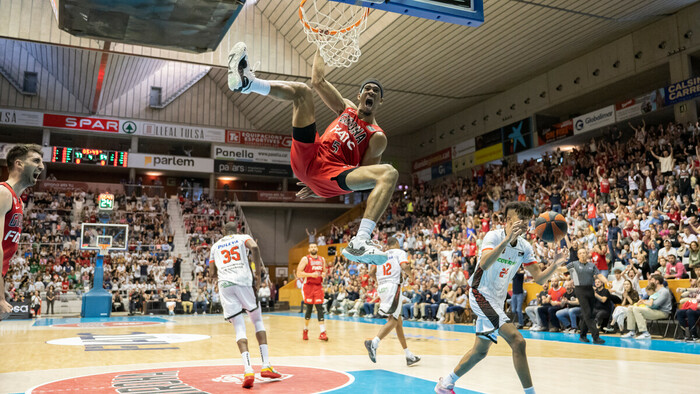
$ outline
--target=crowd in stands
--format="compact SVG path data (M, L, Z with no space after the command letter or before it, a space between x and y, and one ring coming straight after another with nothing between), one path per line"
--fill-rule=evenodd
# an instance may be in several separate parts
M529 236L543 270L559 248L569 248L572 261L578 259L578 249L585 249L600 272L611 280L612 289L598 288L600 304L596 316L602 328L613 329L626 321L622 331L635 329L641 315L637 310L646 307L658 310L657 300L668 280L692 278L690 288L684 291L683 305L673 305L678 314L683 327L692 328L699 315L693 308L700 299L697 277L700 273L700 261L698 208L700 204L700 124L669 124L650 127L643 123L622 129L613 127L600 137L569 151L558 150L522 163L507 162L474 168L469 175L454 177L436 184L421 184L411 190L396 193L385 215L378 223L374 238L383 243L390 234L398 237L402 248L408 251L415 276L405 284L407 302L403 305L404 318L449 321L444 311L452 307L465 308L463 293L467 288L466 279L474 272L478 251L486 231L503 227L505 204L511 201L529 201L537 214L550 210L565 214L569 230L565 239L557 245L537 241L532 228ZM375 315L377 306L376 287L364 268L337 257L325 280L329 310L341 314ZM569 277L563 272L551 280L544 293L530 307L530 322L538 331L548 325L554 330L576 330L575 311L562 311L565 304L575 308L575 302L564 301ZM321 233L306 230L310 240L322 244L346 242L357 230L358 221ZM673 317L667 304L662 311L646 320ZM639 279L656 282L656 289L639 289ZM613 300L626 310L615 310ZM604 295L605 291L616 293L612 298ZM697 327L694 332L685 335L698 337Z

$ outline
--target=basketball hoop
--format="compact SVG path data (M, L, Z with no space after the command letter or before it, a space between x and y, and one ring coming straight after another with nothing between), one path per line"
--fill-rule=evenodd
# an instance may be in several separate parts
M99 255L105 255L107 250L110 246L109 244L98 244L99 251Z
M322 0L301 0L299 8L299 16L308 41L317 45L326 65L334 67L348 67L359 60L361 53L359 46L359 36L365 30L370 9L324 0L324 4L320 5L316 2ZM308 1L312 6L305 8Z

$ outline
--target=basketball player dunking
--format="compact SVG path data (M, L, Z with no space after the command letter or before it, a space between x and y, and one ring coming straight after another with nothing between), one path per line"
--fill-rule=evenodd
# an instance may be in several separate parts
M325 80L325 62L317 51L313 65L311 85L326 105L338 116L328 127L321 137L317 134L312 90L304 83L289 81L268 81L256 78L250 67L245 43L236 43L229 53L228 85L231 90L247 94L253 92L274 98L293 102L291 164L293 171L304 187L297 195L303 198L318 196L325 198L334 197L356 191L373 189L368 198L366 209L357 234L343 251L343 255L351 261L380 265L386 262L387 256L378 245L371 241L371 234L377 222L388 206L398 178L398 172L390 164L379 164L387 143L387 137L376 121L375 114L383 102L383 87L377 80L367 80L360 85L357 105L342 96L335 87Z
M379 314L387 317L387 322L380 330L374 339L365 341L365 346L371 361L376 363L376 352L380 342L394 329L400 343L405 352L407 365L410 366L418 362L420 358L416 356L408 349L402 326L403 321L401 316L402 302L401 286L402 270L410 279L411 271L407 253L399 247L399 241L394 237L389 237L387 241L387 254L389 258L386 263L381 266L371 266L370 271L370 276L375 278L378 284L378 293L380 297L380 303Z
M568 249L556 255L553 264L542 272L535 261L532 246L521 235L526 234L528 223L533 217L533 208L527 202L511 202L505 206L506 223L504 229L490 231L485 235L479 254L477 268L469 281L471 288L469 295L470 306L477 317L475 343L471 350L465 354L454 371L444 378L440 378L435 388L436 393L454 393L454 383L486 356L492 343L497 343L497 334L501 335L511 347L514 366L526 394L535 392L533 386L526 355L526 344L521 334L510 321L503 310L509 284L521 265L533 276L536 283L543 284L563 264L568 260Z
M217 283L225 319L234 325L237 345L241 353L244 364L244 373L243 388L252 388L255 380L254 371L251 364L243 312L247 313L254 325L262 359L261 377L278 379L282 376L270 364L268 353L267 337L262 318L260 304L257 298L256 289L261 282L262 262L258 245L251 237L245 234L237 234L237 225L230 222L224 225L224 237L219 240L212 246L210 254L210 273L213 283ZM250 250L254 265L255 273L255 279L248 258L248 250Z
M325 329L323 304L324 302L324 293L322 285L323 278L325 271L325 259L318 255L318 248L316 243L310 243L308 250L309 254L301 259L296 272L297 277L304 281L302 288L302 297L303 301L306 305L305 322L303 333L303 340L308 340L308 329L313 307L315 304L320 328L320 333L319 340L328 341L328 337Z
M44 169L41 146L32 144L17 145L10 149L6 157L9 175L7 181L0 183L0 226L3 230L3 234L0 253L3 257L2 272L0 279L0 320L10 313L11 307L5 295L4 277L9 269L9 262L17 250L22 230L23 212L23 203L20 198L25 189L34 185Z

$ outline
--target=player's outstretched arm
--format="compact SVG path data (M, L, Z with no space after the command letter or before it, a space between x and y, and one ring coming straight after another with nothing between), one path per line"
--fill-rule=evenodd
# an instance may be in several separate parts
M3 187L4 188L0 188L0 228L5 228L5 216L7 212L11 209L12 201L12 196L8 189ZM11 306L8 301L5 297L5 289L4 278L0 273L0 314L7 313L11 312ZM3 256L3 249L0 243L0 256Z
M535 282L543 286L547 281L562 265L568 261L568 251L566 248L563 253L560 253L555 256L555 261L548 268L543 271L539 268L538 264L532 264L526 267L525 267L532 276Z
M329 108L338 115L342 113L349 105L353 107L355 106L347 100L345 100L335 87L325 79L325 63L321 55L319 50L317 50L314 59L312 70L312 75L311 84L313 88Z

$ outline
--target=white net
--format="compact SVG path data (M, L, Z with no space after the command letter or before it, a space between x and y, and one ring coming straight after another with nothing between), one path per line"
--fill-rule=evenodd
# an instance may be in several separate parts
M328 0L302 0L300 6L300 18L309 42L316 44L326 64L333 67L347 67L358 61L361 54L359 43L360 34L365 30L369 12L368 8L333 2Z

